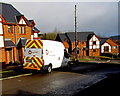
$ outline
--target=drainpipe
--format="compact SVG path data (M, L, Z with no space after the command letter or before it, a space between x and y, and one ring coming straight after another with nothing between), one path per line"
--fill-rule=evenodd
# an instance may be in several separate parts
M14 63L17 60L15 58L16 57L17 53L15 53L15 47L13 48L13 52L14 54L13 53ZM14 25L14 40L15 40L15 46L17 41L16 41L16 26ZM17 48L17 47L16 48ZM16 54L16 55L15 55Z

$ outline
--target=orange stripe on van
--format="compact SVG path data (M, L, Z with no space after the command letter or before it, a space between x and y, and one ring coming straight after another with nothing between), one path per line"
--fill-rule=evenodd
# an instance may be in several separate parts
M40 68L34 68L28 67L24 67L25 69L29 69L40 70Z

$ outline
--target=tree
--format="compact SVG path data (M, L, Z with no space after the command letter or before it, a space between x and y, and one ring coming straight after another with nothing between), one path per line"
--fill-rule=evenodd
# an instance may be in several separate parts
M53 32L51 33L46 33L45 35L45 39L50 40L55 40L57 35L57 33Z
M58 33L62 33L55 27L56 28L52 31L54 32L49 33L49 32L44 34L40 36L41 39L50 40L55 40Z

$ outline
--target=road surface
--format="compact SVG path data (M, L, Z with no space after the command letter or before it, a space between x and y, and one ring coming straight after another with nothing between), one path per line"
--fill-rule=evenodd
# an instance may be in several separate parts
M69 71L58 69L53 70L53 72L49 74L41 73L34 74L27 76L22 76L10 79L2 80L2 96L7 96L11 95L16 96L31 95L33 96L37 94L44 96L57 96L61 95L68 96L72 96L77 93L103 79L106 78L109 74L118 73L120 72L120 67L115 65L110 66L108 64L106 68L106 66L101 66L97 64L98 65L90 64L88 65L80 64L76 66L73 66Z

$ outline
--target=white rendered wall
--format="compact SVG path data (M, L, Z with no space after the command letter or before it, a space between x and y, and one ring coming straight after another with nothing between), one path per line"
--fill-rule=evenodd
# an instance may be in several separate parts
M0 22L0 34L3 34L2 23ZM1 19L0 17L0 21L2 21Z
M105 46L109 46L109 52L111 52L111 47L108 43L104 43L101 47L101 53L104 53L104 48Z
M4 43L3 36L0 36L0 47L4 47ZM4 34L3 33L2 22L1 23L2 19L0 17L0 35Z
M89 41L89 49L99 49L100 47L100 42L98 38L94 35L93 36ZM93 45L93 41L96 41L96 45Z
M4 43L3 36L0 36L0 47L4 47Z
M38 33L34 33L34 38L38 38Z
M21 19L19 23L20 24L25 24L27 23L23 20L25 19Z
M33 40L33 35L31 35L31 40Z

